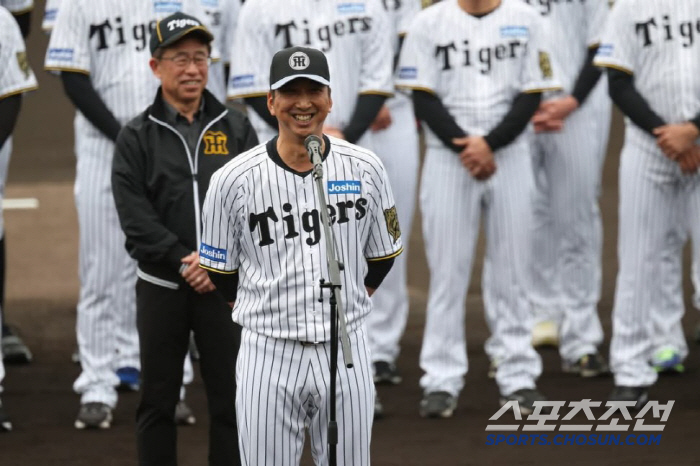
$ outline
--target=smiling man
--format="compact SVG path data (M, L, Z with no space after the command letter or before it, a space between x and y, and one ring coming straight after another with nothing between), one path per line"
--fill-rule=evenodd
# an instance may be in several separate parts
M229 302L234 302L233 319L243 327L236 382L240 388L236 398L241 454L244 465L298 465L303 448L305 427L309 432L315 464L328 464L328 437L331 325L329 299L319 280L330 277L319 211L327 208L338 247L338 259L345 265L341 273L341 291L354 365L351 369L339 362L337 391L338 465L368 465L375 396L365 321L372 306L370 297L403 249L394 200L383 164L373 152L323 133L323 127L332 106L329 66L325 55L316 48L293 47L277 52L272 59L267 107L278 120L279 135L234 159L214 175L203 208L203 227L200 262ZM327 206L318 206L311 162L303 141L312 134L322 139L323 185L327 195Z
M117 138L112 177L114 197L129 254L138 261L137 304L137 325L141 348L142 395L137 414L138 454L141 465L176 465L176 428L174 419L190 332L193 331L200 354L201 370L208 398L210 425L209 465L239 465L235 409L231 394L235 392L235 365L241 330L231 319L231 308L199 265L200 209L212 174L239 153L257 144L257 138L247 118L237 111L228 109L206 90L212 35L196 18L178 12L158 22L152 35L150 67L161 84L153 103L147 110L126 125Z

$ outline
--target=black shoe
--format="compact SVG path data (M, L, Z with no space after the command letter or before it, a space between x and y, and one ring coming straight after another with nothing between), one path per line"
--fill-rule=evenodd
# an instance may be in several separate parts
M112 417L112 408L103 403L97 402L89 402L84 404L81 404L79 412L74 424L75 428L83 430L84 429L108 429L111 427Z
M535 388L520 389L506 396L501 396L500 401L500 405L503 406L510 401L517 401L519 409L522 415L528 415L533 413L535 409L535 401L546 401L546 398ZM540 412L544 414L551 412L551 407L543 407Z
M381 419L384 415L384 409L382 404L379 398L378 393L375 397L374 408L374 420Z
M426 393L420 403L419 412L422 417L431 418L448 418L452 416L457 404L456 398L448 392L441 391Z
M33 358L32 353L22 339L12 327L8 327L6 332L2 335L2 347L3 361L7 364L27 364L31 362Z
M573 363L564 362L563 367L563 371L569 373L577 374L585 378L596 377L608 374L609 372L609 368L603 356L596 352L596 353L587 354L581 357Z
M399 374L395 364L384 361L377 361L373 363L374 371L374 383L378 384L397 385L401 383L402 379L401 375Z
M608 401L633 401L637 403L632 409L639 410L648 402L648 387L644 386L615 386L608 398Z

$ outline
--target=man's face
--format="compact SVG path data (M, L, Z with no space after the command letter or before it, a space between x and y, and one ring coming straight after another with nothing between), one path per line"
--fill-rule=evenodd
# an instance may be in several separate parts
M279 89L268 93L268 108L271 114L277 117L279 124L279 131L288 135L293 135L302 140L312 134L320 135L326 118L332 106L332 101L329 87L305 78L298 78L286 84Z
M170 101L178 103L189 103L199 99L207 83L209 62L209 49L207 45L196 38L186 37L164 50L159 58L152 58L150 64L155 76L160 79L164 96Z

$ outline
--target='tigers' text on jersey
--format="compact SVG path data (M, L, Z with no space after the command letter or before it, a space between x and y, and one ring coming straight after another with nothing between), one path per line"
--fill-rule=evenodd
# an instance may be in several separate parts
M337 21L332 24L324 25L313 30L310 28L308 20L304 19L299 24L293 19L286 23L281 23L275 24L275 37L282 36L284 43L283 48L289 48L295 46L312 46L312 34L314 40L318 40L322 46L313 45L325 53L331 50L333 43L333 36L341 37L347 34L351 34L366 33L372 30L372 18L368 16L351 16Z

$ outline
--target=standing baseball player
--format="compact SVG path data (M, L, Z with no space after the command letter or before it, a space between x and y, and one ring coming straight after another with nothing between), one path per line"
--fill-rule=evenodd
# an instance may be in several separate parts
M277 123L267 108L266 100L269 72L267 65L274 53L281 49L296 46L308 46L318 48L326 54L336 84L335 109L327 119L325 132L365 147L371 143L371 135L366 132L374 120L387 97L393 93L392 71L393 55L393 30L386 12L380 0L369 0L353 3L342 0L319 2L308 0L247 0L241 8L231 62L231 69L228 90L228 99L243 98L250 109L248 113L261 141L269 139L277 134Z
M201 228L201 206L212 174L239 153L258 144L255 133L244 115L234 109L229 110L205 89L213 37L198 19L182 13L176 13L158 21L150 42L151 68L162 84L152 105L124 127L117 140L112 173L112 187L121 224L126 236L126 247L132 257L138 261L139 277L137 284L137 318L141 352L142 395L137 414L137 445L141 465L177 464L175 412L190 332L194 333L200 353L201 370L207 393L210 416L210 465L239 465L234 395L236 357L240 340L240 329L231 319L231 309L200 267L197 253Z
M677 227L679 219L685 219L696 247L700 242L700 175L696 172L700 164L700 45L691 31L700 20L700 13L694 0L657 1L617 0L612 10L602 44L594 62L607 68L611 97L626 116L626 134L621 156L620 179L620 215L618 241L619 268L613 313L613 334L611 344L611 365L615 378L615 387L610 396L610 400L635 401L638 409L648 400L648 389L657 380L657 373L649 363L652 356L654 323L651 313L664 286L658 276L665 270L663 265L667 241ZM700 248L694 247L694 264L700 260Z
M149 54L148 43L150 30L154 28L156 20L182 9L204 17L198 0L187 0L171 2L132 0L106 0L98 2L83 0L62 0L50 40L45 63L46 70L59 71L67 94L78 110L75 121L77 168L75 192L80 231L79 258L81 286L77 320L77 333L82 371L73 388L81 395L81 407L75 423L77 428L93 427L108 428L111 423L111 412L117 402L116 385L138 388L139 378L138 337L136 331L134 286L137 274L136 265L124 248L124 235L119 225L110 186L111 165L115 139L123 124L147 107L159 84L148 67Z
M546 95L533 119L536 134L533 149L536 190L533 234L534 248L530 273L533 281L528 290L534 313L533 344L558 342L564 370L587 378L607 373L607 364L597 348L602 343L603 333L596 306L600 298L602 240L602 230L598 200L603 161L607 146L611 110L604 80L598 80L602 72L592 65L608 11L608 0L593 0L542 4L534 0L524 0L537 10L547 24L556 47L551 48L564 91ZM553 339L547 332L553 329L556 333Z
M544 399L534 384L541 371L541 360L530 344L531 318L526 298L525 270L527 265L533 186L531 159L527 138L519 137L537 108L544 91L559 88L553 76L543 24L537 13L519 0L446 0L421 11L412 23L403 46L399 67L399 84L412 90L416 115L426 123L426 155L422 176L420 196L426 253L431 273L426 323L420 363L425 373L420 382L424 392L419 411L424 417L448 417L452 415L468 369L464 328L464 308L481 215L483 210L487 242L484 278L484 303L493 338L504 349L495 377L499 388L501 405L515 399L523 413L532 412L535 401Z
M339 465L369 465L374 391L369 350L364 322L372 306L370 298L403 248L393 197L383 165L374 153L323 133L324 122L332 106L328 61L319 50L303 47L291 47L274 54L270 70L268 107L279 123L279 135L236 158L213 176L204 206L200 260L215 284L233 304L233 319L243 327L236 373L238 389L236 405L243 465L299 465L304 441L304 430L308 428L315 464L328 464L328 440L330 344L330 311L327 293L318 280L329 277L325 243L319 209L328 209L336 239L338 258L344 265L341 275L341 293L354 365L350 370L343 362L343 350L339 348L336 397L338 426L337 460ZM328 206L318 206L311 163L303 141L312 134L322 138L323 180Z
M212 62L209 73L210 77L208 88L222 103L226 100L228 77L226 73L226 67L229 63L232 52L231 47L233 43L241 4L241 0L199 0L206 15L203 19L212 33L216 47L220 53L221 59Z
M4 64L0 69L0 204L4 193L4 185L12 147L12 140L11 136L21 108L22 94L37 89L37 81L29 65L26 54L24 41L20 30L11 13L0 5L0 63ZM0 431L11 430L12 424L0 400ZM2 390L2 383L5 374L4 363L0 358L0 394ZM4 236L3 219L0 211L0 235ZM2 313L0 313L0 324L2 324Z
M2 218L0 220L0 319L2 332L1 337L1 349L4 362L9 363L25 364L31 362L33 355L16 330L7 324L5 318L5 290L6 246L4 232L1 227ZM33 0L0 0L0 6L5 7L12 15L19 26L22 36L25 40L30 31L31 13L33 9ZM9 140L6 151L0 159L0 197L4 189L6 180L11 149L11 140ZM7 34L14 33L14 29ZM8 122L12 119L8 115Z
M395 194L400 225L405 232L411 232L415 201L419 160L417 127L409 95L398 91L394 97L387 100L371 127L371 148L381 156ZM368 317L369 339L373 363L375 384L397 384L402 380L395 363L400 351L399 345L408 317L409 305L407 285L407 253L397 258L391 271L383 282L382 288L372 296L374 310ZM412 20L421 9L421 0L401 1L384 1L395 32L395 44L394 53L397 59L405 35ZM381 405L377 404L377 414L381 414Z

